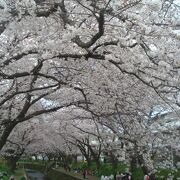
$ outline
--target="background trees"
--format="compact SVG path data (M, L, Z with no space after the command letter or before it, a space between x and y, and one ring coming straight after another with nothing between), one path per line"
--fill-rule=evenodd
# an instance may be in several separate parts
M120 147L126 144L132 153L130 157L139 159L140 164L151 166L144 168L145 173L155 171L151 156L152 150L149 146L155 133L150 129L163 112L176 111L179 107L179 61L178 57L179 51L179 4L175 1L151 1L145 0L129 1L104 0L100 1L88 0L79 0L37 1L33 0L7 1L0 2L0 12L3 16L0 20L0 37L1 41L0 60L0 84L1 88L0 97L0 150L4 146L10 134L16 125L41 115L58 111L58 115L55 119L63 122L62 127L67 126L63 133L67 136L73 131L77 133L73 141L77 146L77 140L81 140L81 145L88 147L85 134L89 137L89 133L99 144L100 152L104 139L102 130L105 126L117 139ZM77 130L81 132L85 138L80 139ZM104 151L112 149L104 144ZM75 123L71 125L69 118ZM85 127L81 121L87 122ZM119 152L123 148L117 148ZM65 124L63 119L68 120ZM92 128L91 123L95 123ZM71 110L76 109L75 113Z

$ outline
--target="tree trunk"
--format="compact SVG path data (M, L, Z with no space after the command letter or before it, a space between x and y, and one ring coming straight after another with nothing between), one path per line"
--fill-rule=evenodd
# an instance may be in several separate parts
M13 173L16 168L16 164L19 159L20 158L14 157L7 157L6 160L7 160L7 164L11 171L12 171Z
M88 167L92 166L91 165L91 159L86 157L85 156L87 163Z
M74 163L77 163L77 155L73 155L73 159Z
M100 163L99 159L96 159L95 162L96 162L97 170L101 169L100 168Z
M43 163L45 161L45 157L42 156Z
M144 155L139 155L138 158L139 163L142 169L144 174L149 175L151 180L156 180L156 174L155 174L154 170L153 161L152 163L149 156L149 159L147 156L145 161L145 157L142 156ZM148 159L148 162L147 160Z
M113 170L117 170L118 161L116 157L115 155L114 157L114 155L111 151L110 155L110 159L113 169Z
M14 122L9 123L5 128L1 136L0 141L0 151L6 143L7 140L9 136L13 129L18 123L14 121Z
M137 158L134 156L132 156L130 160L130 170L132 173L135 172L135 171L137 167Z

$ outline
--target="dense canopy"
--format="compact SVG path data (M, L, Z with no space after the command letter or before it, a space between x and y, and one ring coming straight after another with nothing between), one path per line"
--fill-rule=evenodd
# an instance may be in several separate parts
M74 0L0 0L0 7L0 127L0 148L4 156L18 156L26 153L31 155L36 153L45 154L76 154L82 153L89 163L92 155L98 164L100 156L109 152L115 159L126 156L130 160L137 157L145 173L155 174L155 164L152 155L161 151L161 147L171 146L175 149L179 148L178 141L180 122L179 110L180 106L180 62L179 58L180 50L180 5L178 0ZM165 126L170 119L175 119L176 123ZM11 148L17 149L9 152L9 146L12 142ZM85 146L90 149L90 156L86 150Z

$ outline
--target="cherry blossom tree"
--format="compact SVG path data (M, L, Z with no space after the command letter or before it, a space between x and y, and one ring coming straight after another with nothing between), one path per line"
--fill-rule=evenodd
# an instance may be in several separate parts
M7 161L8 166L10 167L13 172L16 168L16 164L17 162L27 150L29 145L35 141L36 141L36 133L35 128L37 128L36 125L36 123L31 121L32 122L26 122L19 124L13 130L8 138L6 143L1 152L1 154Z
M96 1L92 0L58 0L50 1L26 0L18 1L2 0L0 4L0 12L3 16L0 20L0 36L1 42L0 59L0 85L2 90L0 96L0 124L0 150L4 145L9 135L17 124L40 115L75 105L90 113L90 119L107 126L121 140L126 140L135 148L141 164L146 165L143 169L145 173L152 172L154 178L154 167L150 157L151 155L148 144L153 134L148 128L154 119L152 115L159 106L176 111L179 107L180 96L179 91L179 76L180 66L178 57L179 51L179 15L180 9L177 1L123 0L125 1L111 0ZM70 107L67 112L71 111Z

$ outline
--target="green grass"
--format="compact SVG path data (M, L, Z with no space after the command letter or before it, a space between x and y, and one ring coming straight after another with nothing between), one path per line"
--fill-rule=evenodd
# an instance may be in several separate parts
M81 173L84 169L88 169L92 171L96 171L96 175L100 177L101 175L105 175L108 176L112 174L116 174L117 172L121 173L125 172L128 167L129 166L122 163L118 163L117 169L113 169L110 163L102 163L100 168L98 172L97 173L97 168L95 163L93 161L90 167L88 167L86 162L77 162L79 163L75 163L71 164L71 169L75 168L79 168L81 171ZM158 173L157 171L158 180L161 180L161 178L159 178L163 176L165 180L171 172L172 175L174 175L174 179L178 179L176 178L180 177L180 169L175 171L176 170L168 169L159 169L161 168L157 169ZM142 169L140 168L136 168L136 169L133 173L133 177L135 180L139 180L143 179L144 175ZM33 161L34 166L37 165L42 165L45 163L42 161ZM27 165L28 164L32 164L32 162L25 161Z
M19 169L14 171L16 172L11 172L11 171L8 167L5 160L1 158L0 159L0 172L6 172L8 175L8 177L5 177L4 175L3 180L8 180L12 174L13 175L16 177L16 180L22 180L22 176L23 177L25 173L23 169Z
M117 168L115 171L112 167L111 164L107 163L105 164L101 164L101 166L98 172L97 171L97 176L101 177L99 176L103 175L108 176L117 172L121 173L125 172L128 167L127 165L120 163L119 163ZM161 177L163 176L165 180L171 172L172 175L174 175L174 179L178 179L176 178L180 177L180 169L175 171L176 170L168 169L158 169L158 174L157 172L158 180L160 180L160 176ZM144 174L141 168L136 168L134 172L132 173L135 180L142 180L144 176ZM74 163L72 164L72 168L80 168L78 169L82 170L86 168L87 168L87 163L81 162L77 162L79 163ZM96 168L96 164L94 163L92 163L91 167L88 168L91 170L95 170Z
M46 164L47 162L48 161L38 160L19 160L18 163L22 163L20 164L24 163L28 164L27 163L33 164L31 163L35 164L33 163L37 164L35 163L40 164Z
M8 177L4 176L3 179L4 180L8 180L9 178L12 174L12 173L8 167L6 166L5 162L2 162L1 160L0 165L0 172L6 172L8 175Z
M168 176L168 174L172 174L174 177L174 179L178 179L176 178L180 177L180 169L175 170L171 169L163 169L159 168L158 171L157 175L158 177L162 177L163 176L165 178L169 177Z
M71 167L73 168L71 169L75 168L79 168L82 172L84 169L88 169L92 171L96 171L97 172L97 174L96 175L100 177L102 175L109 176L113 174L116 174L118 172L120 173L125 172L128 167L127 165L120 163L118 164L117 169L113 169L113 168L110 163L102 163L100 169L99 168L98 173L97 171L96 163L94 162L93 161L90 167L88 167L86 162L79 162L77 163L73 163Z
M141 168L136 168L136 169L132 174L134 179L137 180L142 180L144 176L144 174Z
M121 173L125 172L128 167L128 165L121 163L119 163L117 169L118 172Z

